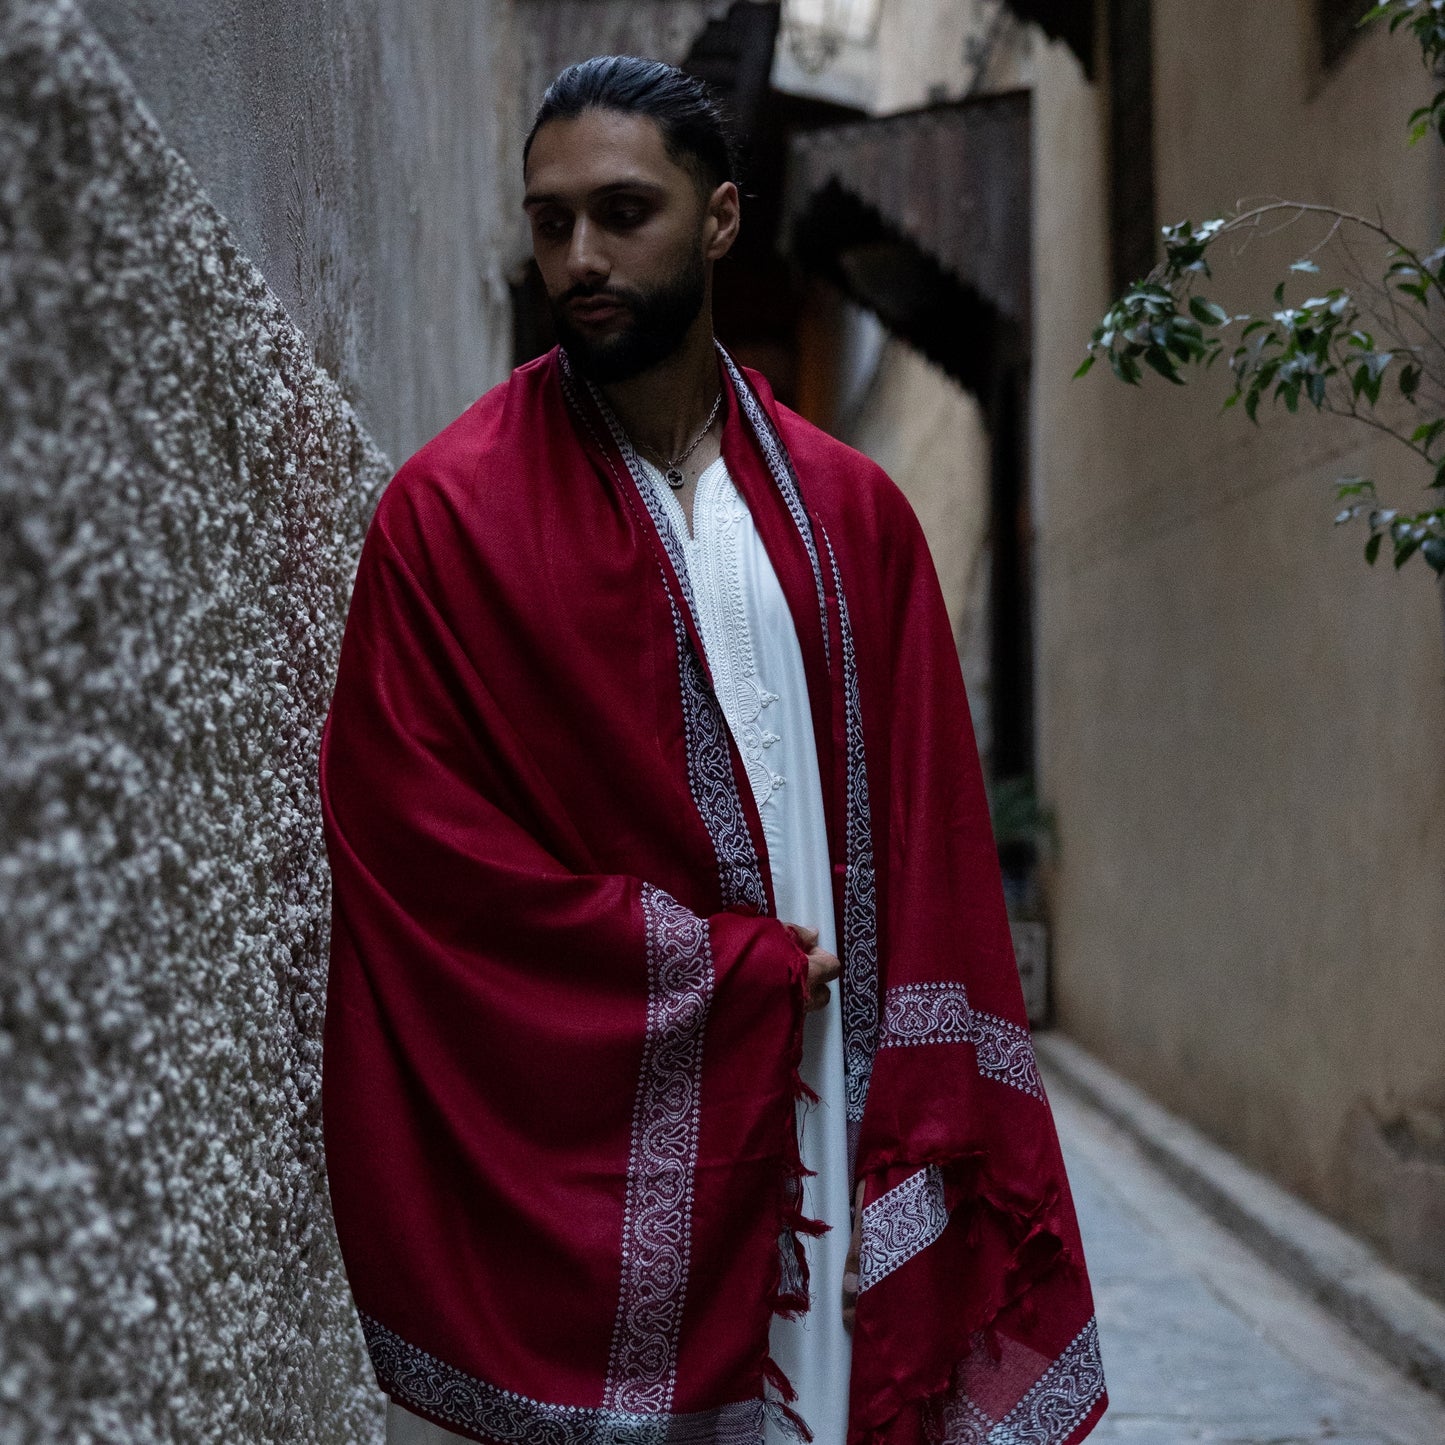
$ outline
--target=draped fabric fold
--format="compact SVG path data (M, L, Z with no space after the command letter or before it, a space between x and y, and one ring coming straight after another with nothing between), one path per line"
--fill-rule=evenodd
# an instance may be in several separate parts
M713 693L670 523L651 509L628 446L601 401L555 350L482 398L403 467L383 497L363 550L322 757L322 793L335 900L322 1088L327 1164L338 1235L379 1383L401 1404L469 1439L547 1445L682 1439L756 1445L766 1411L784 1413L789 1387L766 1354L772 1312L805 1309L796 1115L806 959L773 912L766 845L742 764ZM855 1334L849 1439L1064 1442L1082 1439L1104 1406L1087 1280L1052 1123L1032 1059L962 681L937 583L912 511L879 469L776 404L761 379L719 353L728 399L722 451L782 583L803 649L827 808L844 966L842 992L855 1168L865 1181L864 1270Z

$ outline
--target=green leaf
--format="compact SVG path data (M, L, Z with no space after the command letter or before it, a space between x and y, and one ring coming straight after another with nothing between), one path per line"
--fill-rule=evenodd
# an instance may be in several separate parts
M1403 541L1397 540L1395 545L1394 564L1396 571L1400 569L1419 548L1422 540L1407 535Z
M1091 353L1080 365L1073 374L1073 378L1077 379L1086 375L1093 367L1097 358Z
M1168 338L1167 349L1180 362L1187 363L1194 359L1197 355L1202 353L1202 346L1191 338L1176 333Z
M1445 539L1437 536L1430 536L1421 545L1421 554L1424 559L1437 575L1445 575Z
M1316 274L1320 273L1320 267L1312 260L1308 258L1303 258L1291 264L1290 271Z
M1373 497L1375 493L1375 485L1371 479L1355 476L1338 479L1336 486L1336 496L1338 500L1354 497Z
M1222 326L1229 321L1229 313L1217 304L1199 296L1190 296L1189 301L1189 308L1192 315L1203 325Z
M1422 374L1421 369L1417 364L1407 364L1402 368L1398 379L1398 383L1401 394L1408 399L1412 399L1418 389Z
M1274 298L1276 305L1283 306L1284 300L1285 283L1281 281L1274 290Z
M1245 410L1250 420L1258 425L1257 412L1260 397L1260 393L1256 390L1251 390L1245 397Z
M1179 375L1174 363L1165 350L1158 346L1151 346L1144 351L1143 360L1159 374L1176 385L1185 385L1184 381Z
M1365 544L1364 553L1366 562L1373 566L1377 560L1384 534L1380 531L1371 535Z

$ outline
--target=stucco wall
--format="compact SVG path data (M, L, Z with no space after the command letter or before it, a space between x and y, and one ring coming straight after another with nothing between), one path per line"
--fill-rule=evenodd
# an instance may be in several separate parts
M316 750L359 541L394 450L407 451L504 372L510 335L496 280L514 257L517 127L554 64L598 48L648 48L679 55L703 7L613 3L437 6L94 4L126 62L119 64L72 0L16 0L0 9L0 1030L0 1438L4 1445L356 1445L379 1438L380 1406L338 1261L324 1189L317 1104L327 893L315 793Z
M593 53L633 51L679 60L720 0L433 0L419 5L366 0L84 0L84 11L111 46L166 137L188 162L288 311L387 456L400 462L511 368L507 277L529 252L521 208L521 141L546 83L560 66Z
M1418 562L1402 575L1363 565L1360 532L1332 528L1331 479L1345 472L1400 477L1406 456L1346 425L1271 413L1257 431L1239 413L1218 416L1224 379L1127 391L1102 374L1068 380L1107 298L1101 99L1058 46L1039 58L1035 511L1039 522L1041 767L1062 835L1052 893L1059 1019L1088 1045L1254 1162L1382 1243L1397 1261L1444 1289L1445 1155L1445 974L1445 666L1438 589ZM1404 146L1404 117L1430 84L1407 38L1365 35L1335 73L1317 72L1306 5L1196 0L1155 5L1157 183L1160 221L1219 213L1242 196L1298 195L1383 211L1421 239L1438 231L1441 170L1435 150ZM1210 291L1266 308L1275 279L1308 243L1292 234L1252 246Z

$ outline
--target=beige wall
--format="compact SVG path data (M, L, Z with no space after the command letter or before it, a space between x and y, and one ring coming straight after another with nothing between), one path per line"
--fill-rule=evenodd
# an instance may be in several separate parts
M1238 414L1218 416L1224 378L1127 392L1104 374L1068 380L1107 298L1101 98L1060 46L1037 56L1036 378L1033 485L1038 522L1040 745L1043 794L1057 811L1062 845L1051 882L1059 1019L1082 1041L1257 1164L1386 1245L1396 1259L1445 1289L1445 1147L1445 932L1445 661L1438 590L1418 562L1401 575L1362 564L1360 533L1331 527L1331 479L1339 473L1408 474L1405 454L1346 424L1269 414L1259 431ZM1329 77L1316 71L1307 5L1232 0L1161 0L1155 5L1156 169L1160 220L1217 213L1240 197L1284 193L1383 210L1423 240L1438 229L1441 169L1432 147L1405 148L1404 117L1429 86L1409 40L1370 33ZM1250 249L1214 289L1256 307L1304 244L1302 232Z
M988 485L989 446L980 405L945 374L900 341L890 340L884 348L873 383L850 425L842 429L845 439L883 466L908 497L923 527L939 576L963 665L981 748L988 752L988 666L987 633L989 489Z

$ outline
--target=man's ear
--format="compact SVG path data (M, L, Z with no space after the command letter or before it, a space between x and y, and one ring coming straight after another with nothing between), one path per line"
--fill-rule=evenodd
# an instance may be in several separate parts
M725 181L713 189L706 202L705 239L705 259L712 261L718 260L727 253L735 242L740 228L740 199L737 187L732 181Z

